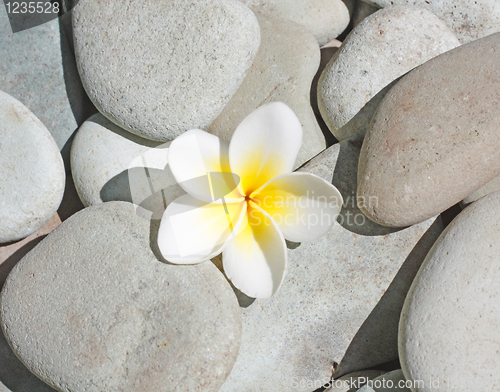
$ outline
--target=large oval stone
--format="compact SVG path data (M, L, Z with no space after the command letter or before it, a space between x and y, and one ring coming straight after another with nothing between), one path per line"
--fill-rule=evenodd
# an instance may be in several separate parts
M421 380L413 390L417 392L454 391L494 391L500 389L500 330L498 326L500 322L500 253L500 193L496 192L477 201L460 213L442 234L427 256L419 271L408 294L403 308L399 330L399 351L403 371L407 380Z
M368 217L383 225L401 227L423 221L447 209L495 177L500 174L500 129L500 32L454 49L435 58L420 66L401 79L388 93L379 106L365 137L360 157L358 173L358 198L377 201L361 207Z
M259 25L253 13L240 2L233 0L210 0L206 1L184 0L163 1L149 0L140 1L104 0L81 0L73 11L73 23L76 59L82 82L89 96L101 113L122 127L145 138L162 141L172 139L187 130L194 128L206 128L217 117L242 82L257 52L260 41Z
M0 297L1 326L11 347L31 372L59 391L217 391L231 369L238 353L241 333L241 314L236 297L222 274L210 263L188 266L169 265L158 260L151 249L157 230L155 225L135 214L133 204L124 202L109 202L85 209L69 218L20 261L8 276Z
M62 158L54 139L41 121L25 106L15 98L0 90L0 244L21 239L33 233L42 227L54 215L62 200L65 184L65 172Z

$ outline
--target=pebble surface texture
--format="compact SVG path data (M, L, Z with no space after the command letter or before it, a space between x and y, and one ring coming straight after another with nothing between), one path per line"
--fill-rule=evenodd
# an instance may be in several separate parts
M350 33L323 72L318 83L318 103L323 119L338 140L353 139L362 139L376 108L387 91L387 86L410 70L436 56L460 45L456 36L439 18L425 9L407 6L397 6L381 9L365 19Z
M65 184L65 171L61 155L53 138L41 121L20 102L16 99L0 90L0 244L21 239L33 233L42 227L54 215L62 200Z
M227 281L214 265L207 263L185 267L159 262L151 250L150 240L157 228L135 214L132 204L124 202L110 202L84 209L64 222L20 261L8 276L0 297L1 325L8 342L22 362L36 375L59 391L217 391L231 369L237 356L241 333L241 313L234 295Z
M318 45L314 37L298 24L257 14L258 21L261 27L261 45L258 53L248 73L239 89L219 116L210 127L209 132L214 134L229 142L239 123L249 114L260 106L269 102L278 101L286 103L294 112L300 120L304 133L303 143L297 159L295 168L303 164L326 148L325 138L317 122L310 103L310 95L311 83L318 68L320 60L320 53Z
M364 0L368 3L383 7L394 5L411 5L425 8L435 14L441 19L455 32L462 43L466 43L489 35L500 31L500 3L496 0L390 0Z
M500 174L500 134L497 127L500 121L500 33L498 33L456 48L431 60L412 71L398 82L388 93L380 105L369 128L362 147L358 172L358 195L366 200L370 197L378 198L378 204L363 206L363 212L374 221L387 226L403 227L425 220L449 208L495 177Z
M159 2L155 0L136 1L128 0L81 0L73 11L73 24L76 60L83 84L89 96L101 113L123 128L145 138L161 141L171 140L188 129L208 127L219 114L238 88L251 65L260 44L260 32L258 23L253 13L240 2L233 0L176 0Z
M100 114L96 114L86 121L79 129L72 144L71 155L72 173L79 196L85 206L93 205L108 201L126 201L141 205L154 213L153 217L159 219L168 204L177 197L185 193L176 182L167 164L168 147L169 143L162 144L145 139L125 131L117 126Z
M288 273L279 291L268 300L256 300L242 309L243 334L239 355L231 374L221 388L220 392L254 392L285 391L310 392L314 390L300 380L308 380L317 384L331 378L333 360L341 364L348 351L351 360L350 365L343 367L344 374L388 361L397 357L397 328L403 299L420 264L440 232L434 229L433 220L387 235L366 236L354 233L335 223L329 233L315 241L290 246L288 252ZM338 172L346 169L342 167L344 153L338 143L322 153L301 169L315 174L337 185ZM350 176L351 181L355 181L356 176ZM348 195L343 194L345 201Z
M498 284L500 276L500 193L496 192L483 198L469 206L457 216L442 234L426 258L407 296L401 317L399 340L400 357L403 371L407 379L423 380L425 385L415 388L415 392L460 390L465 391L496 391L500 389L500 352L500 288ZM467 367L462 366L466 357Z
M255 12L267 15L271 17L287 20L300 24L315 36L320 46L324 45L333 39L337 38L347 27L350 19L349 10L345 3L340 0L240 0Z
M64 28L67 22L71 22L69 13L65 15L60 19L55 19L49 22L18 33L13 34L9 22L5 7L0 7L0 83L0 89L20 100L27 107L38 117L51 133L61 151L78 126L82 122L95 111L86 95L78 74L72 47L72 38L70 32Z
M54 389L50 387L35 376L24 366L16 356L8 344L0 327L0 392L54 392ZM20 241L4 246L0 246L0 290L1 290L9 272L15 265L49 233L55 229L61 222L58 215L56 213L43 227L33 234Z

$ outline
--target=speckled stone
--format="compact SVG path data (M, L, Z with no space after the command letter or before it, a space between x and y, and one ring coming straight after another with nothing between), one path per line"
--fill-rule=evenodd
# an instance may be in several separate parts
M378 206L366 206L363 210L371 219L384 225L402 227L420 222L449 208L500 174L500 135L498 128L500 113L497 109L500 101L500 32L456 48L429 61L407 74L387 94L377 110L364 141L359 163L358 182L358 194L364 198L377 197L379 201Z
M374 379L358 390L358 392L411 392L410 388L406 388L406 380L401 369L398 369L382 375Z
M327 385L330 387L325 390L325 392L354 392L365 385L367 381L371 380L385 373L385 371L379 370L364 370L351 373L341 377L335 380L331 380Z
M240 0L252 9L254 12L264 14L276 18L288 20L300 24L313 34L321 46L337 37L347 28L350 18L349 9L343 1L339 0Z
M18 33L13 34L9 22L5 6L0 8L0 89L18 99L38 117L51 133L59 149L63 150L66 144L69 153L69 145L68 140L81 123L95 111L83 88L78 73L73 53L71 29L65 30L66 23L70 21L71 15L67 14L63 17Z
M72 144L71 155L71 166L76 188L81 200L85 206L93 205L108 201L126 201L141 205L153 214L153 219L160 219L166 206L176 198L185 193L176 182L167 164L168 143L163 144L145 139L130 133L117 126L100 114L96 114L86 121L79 129Z
M429 253L412 285L405 302L401 317L399 340L401 365L407 379L424 380L424 385L415 389L416 392L441 391L495 391L500 389L500 352L500 285L500 193L496 192L481 199L466 208L447 227ZM467 366L463 366L465 357Z
M118 125L142 137L160 141L170 140L189 129L208 127L224 108L243 80L257 52L260 41L260 29L254 14L240 2L233 0L176 0L161 2L154 0L135 1L129 0L81 0L73 11L73 23L76 59L84 87L99 111Z
M29 371L20 361L16 356L8 344L0 327L0 392L54 392L55 390L43 382ZM8 274L18 261L39 243L44 237L58 226L61 222L57 214L49 220L49 222L36 232L23 240L9 245L0 246L0 291Z
M375 110L388 89L391 83L415 67L442 53L461 45L454 33L433 14L425 9L407 6L386 7L376 12L365 19L350 33L323 72L318 83L318 105L324 121L338 140L355 139L362 139Z
M231 374L221 388L220 392L256 392L283 391L311 392L307 382L318 383L331 378L333 361L341 364L347 351L353 360L342 369L347 373L397 358L397 327L403 300L417 269L440 231L433 225L433 220L393 233L370 236L355 233L335 223L328 234L313 242L289 245L288 273L279 291L270 299L253 301L240 295L243 325L242 343L239 355ZM343 146L338 144L326 150L302 168L338 185L339 178L348 178L343 174L348 170L343 163ZM379 328L362 327L376 324ZM355 181L356 176L350 176L350 181ZM364 348L358 353L356 346ZM343 193L344 200L350 195Z
M0 90L0 244L21 239L33 233L42 227L54 215L62 200L65 183L65 171L61 155L53 138L45 126L29 109L16 99Z
M314 37L303 28L295 23L280 19L272 18L257 14L258 20L261 27L261 46L253 64L239 89L219 116L210 127L209 132L214 134L229 142L235 130L241 121L254 110L263 104L275 101L285 102L295 113L301 122L304 133L303 143L296 162L296 167L301 165L322 151L326 148L325 138L317 122L310 103L311 82L318 68L320 59L319 47Z
M500 31L500 3L496 0L476 0L472 1L468 0L363 0L369 3L382 7L394 5L412 5L425 8L437 15L441 19L455 32L462 43L466 43L489 35Z
M84 209L65 221L17 264L8 276L0 296L1 325L6 338L18 357L34 374L59 391L217 391L231 369L237 356L241 333L241 313L231 288L220 272L210 263L188 266L169 265L158 260L152 250L158 228L136 215L132 204L124 202L110 202Z

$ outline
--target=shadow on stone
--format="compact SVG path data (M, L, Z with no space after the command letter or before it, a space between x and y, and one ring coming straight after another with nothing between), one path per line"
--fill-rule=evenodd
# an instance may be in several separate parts
M321 58L320 65L316 74L313 79L311 86L310 95L311 106L315 115L317 121L325 137L327 144L327 148L338 142L337 140L328 127L324 121L320 113L318 106L317 98L317 94L318 82L321 75L326 66L333 56L338 49L337 47L329 47L327 48L322 48L320 52L321 54Z
M420 239L408 256L395 277L378 303L364 322L351 342L335 373L335 378L351 372L380 365L380 359L386 362L398 359L398 342L397 342L399 318L406 295L426 255L442 231L442 223L439 216L436 220ZM369 358L379 358L373 361Z
M158 243L158 235L160 224L160 220L155 219L151 219L150 222L150 246L153 253L158 260L166 264L173 264L164 259L159 248Z
M294 242L286 240L285 240L287 248L288 249L292 249L292 250L297 248L302 244L298 242Z
M6 340L0 328L0 388L2 384L6 387L8 391L15 392L53 392L54 390L36 377L27 369L15 355ZM0 291L8 275L17 263L45 237L45 235L36 238L26 244L15 252L2 263L0 265Z
M80 199L76 190L72 176L71 170L69 164L66 168L66 179L65 188L62 201L57 211L62 222L75 213L83 209L84 206ZM71 137L65 145L71 144L72 138ZM66 146L62 149L66 148Z
M100 193L100 197L103 202L114 201L122 201L133 202L130 186L129 174L129 170L125 170L112 178L101 188ZM132 170L139 172L143 172L145 170L142 168L133 168Z
M81 82L78 72L74 53L72 27L71 21L72 15L72 10L58 19L59 25L61 55L65 88L71 110L78 127L89 117L98 111L88 97ZM63 199L57 213L63 221L78 211L84 208L76 191L71 173L70 160L70 156L71 146L77 129L75 129L64 145L61 151L66 171L66 184Z
M341 140L351 140L362 141L368 129L375 112L382 100L390 89L399 81L399 78L385 87L380 91L369 101L361 109L351 120L335 132L337 136L339 136Z
M179 185L175 184L154 192L154 187L161 185L161 179L164 175L164 171L162 170L145 167L134 167L123 171L106 182L100 191L100 198L102 202L117 201L124 201L134 203L137 207L136 211L138 215L146 219L160 220L167 206L177 198L186 193Z
M144 146L152 148L158 147L166 143L152 140L146 139L127 131L115 124L99 113L98 115L92 116L85 121L87 121L95 123L120 136L127 139L132 142Z
M255 298L250 297L243 293L233 285L231 281L228 279L223 270L222 256L221 254L217 256L211 259L211 260L216 267L223 273L225 278L227 279L237 298L240 307L242 308L246 308L250 306L255 300Z
M339 190L343 197L344 201L343 205L337 220L340 225L351 232L367 236L379 236L399 231L402 228L394 228L382 226L372 221L365 216L358 207L357 192L357 176L359 156L362 144L358 141L345 141L340 143L339 155L337 161L333 174L332 184ZM365 203L378 203L376 196L371 200L366 200Z
M72 18L72 10L59 18L60 37L64 82L65 82L66 90L71 109L78 126L79 126L92 115L97 112L97 110L86 93L80 79L76 63L73 41L73 34L71 18Z

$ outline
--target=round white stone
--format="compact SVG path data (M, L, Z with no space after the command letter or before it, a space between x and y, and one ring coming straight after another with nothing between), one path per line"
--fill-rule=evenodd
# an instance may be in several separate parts
M228 282L211 262L187 266L170 265L157 259L156 240L157 226L135 214L132 204L124 202L110 202L87 208L75 214L64 222L16 265L7 278L0 297L1 326L7 340L20 360L38 377L59 391L131 392L144 391L167 392L181 391L216 392L229 373L238 353L241 334L241 313L235 296Z
M81 0L73 11L73 23L76 59L82 82L89 96L101 113L123 128L148 139L167 141L190 129L208 127L219 114L238 88L251 65L260 44L260 29L254 14L240 2L232 0L208 0L204 1L184 0L159 1L155 0L128 1L118 0Z

